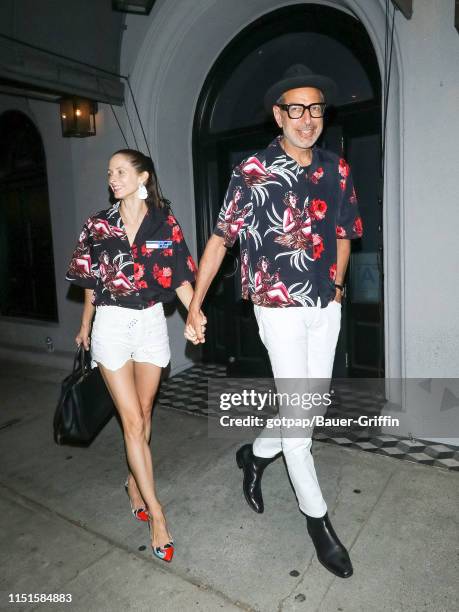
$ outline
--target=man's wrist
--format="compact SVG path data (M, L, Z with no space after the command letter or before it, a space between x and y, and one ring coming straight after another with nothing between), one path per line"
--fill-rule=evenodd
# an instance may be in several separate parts
M191 314L199 314L201 308L201 304L193 299L190 303L189 305L188 312Z

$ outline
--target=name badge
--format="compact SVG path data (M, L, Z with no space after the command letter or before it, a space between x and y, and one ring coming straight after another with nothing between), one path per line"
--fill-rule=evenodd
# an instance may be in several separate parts
M149 249L164 249L172 247L172 240L159 240L157 241L146 241L146 248Z

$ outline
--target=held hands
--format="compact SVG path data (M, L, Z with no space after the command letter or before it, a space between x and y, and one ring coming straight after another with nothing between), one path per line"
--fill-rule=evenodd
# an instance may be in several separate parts
M205 333L207 320L202 310L197 311L190 309L186 323L184 334L185 338L191 342L196 345L205 342Z
M88 351L90 347L90 326L89 326L82 324L82 325L76 337L75 336L75 341L78 347L79 347L82 343L85 350Z

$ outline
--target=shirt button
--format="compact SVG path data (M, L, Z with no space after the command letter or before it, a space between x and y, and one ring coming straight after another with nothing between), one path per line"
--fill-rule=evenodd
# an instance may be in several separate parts
M139 296L139 293L138 292L134 295Z

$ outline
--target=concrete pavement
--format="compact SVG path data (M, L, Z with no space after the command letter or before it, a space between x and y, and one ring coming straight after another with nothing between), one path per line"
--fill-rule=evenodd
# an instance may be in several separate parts
M313 447L317 470L334 527L350 551L355 575L346 581L333 576L318 563L281 459L266 469L263 482L265 513L258 516L247 507L241 492L241 474L234 461L235 441L209 438L206 419L170 410L157 410L153 418L153 449L158 489L177 548L171 565L152 559L146 525L133 520L122 484L126 473L122 435L114 418L88 449L59 447L52 441L52 419L60 381L66 373L49 367L3 363L0 370L1 394L0 423L0 610L186 611L242 610L327 612L420 611L450 612L459 609L457 539L458 473L316 442ZM9 593L71 593L73 602L33 604L9 603Z

